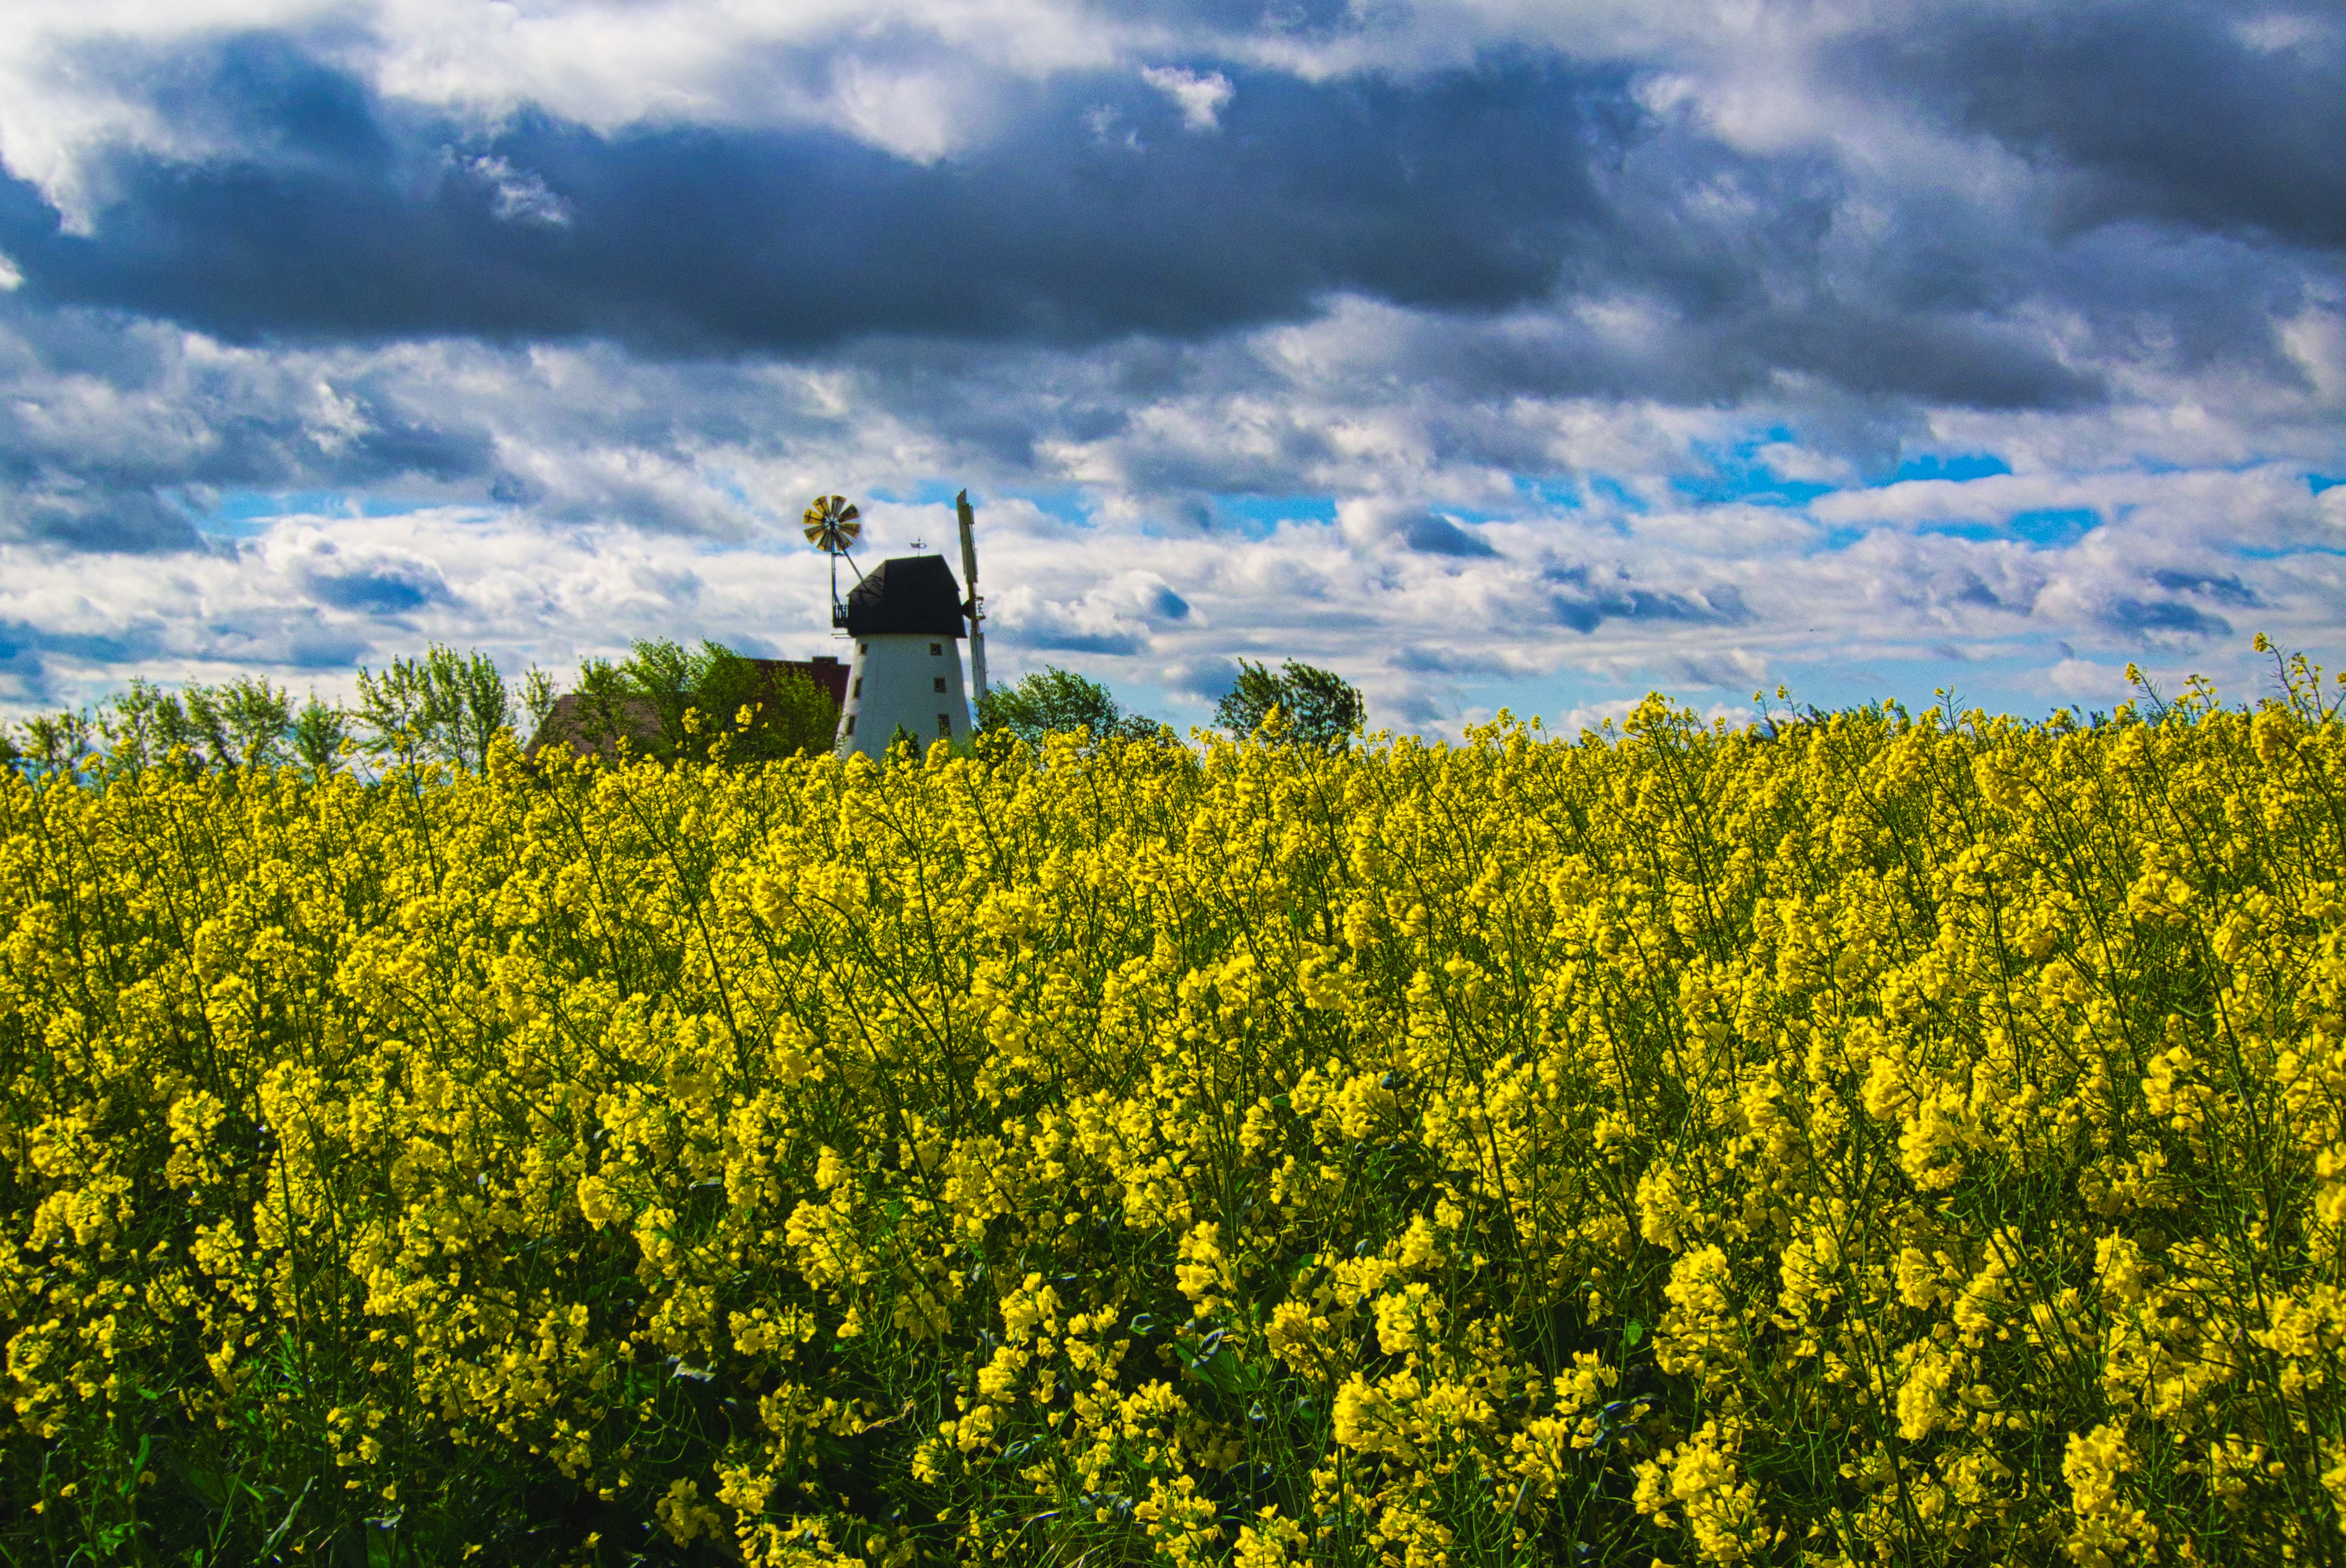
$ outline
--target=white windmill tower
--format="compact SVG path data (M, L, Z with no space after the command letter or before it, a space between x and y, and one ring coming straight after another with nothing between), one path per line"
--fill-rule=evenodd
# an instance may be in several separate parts
M966 604L943 555L921 555L886 559L859 579L842 605L835 588L835 565L861 532L854 508L837 496L821 498L806 511L806 537L834 558L834 626L845 629L855 646L835 749L842 758L857 751L880 761L900 731L923 748L940 739L966 745L973 734L958 642L965 634L964 620L977 610L974 596ZM963 505L964 568L975 564L964 496Z

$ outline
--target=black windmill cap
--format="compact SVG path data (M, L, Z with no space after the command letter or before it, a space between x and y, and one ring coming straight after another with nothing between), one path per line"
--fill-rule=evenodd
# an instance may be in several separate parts
M943 555L920 555L887 559L867 574L847 596L844 626L851 636L904 634L960 637L964 636L961 590Z

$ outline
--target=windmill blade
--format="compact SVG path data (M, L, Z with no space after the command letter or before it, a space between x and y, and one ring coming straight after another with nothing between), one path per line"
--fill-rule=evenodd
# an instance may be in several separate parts
M807 542L832 555L845 555L861 535L860 511L842 495L818 496L802 514L802 530Z
M955 505L968 598L966 611L969 617L968 640L973 684L978 699L983 702L988 694L983 626L983 601L977 590L977 567L974 536L974 512L964 489L957 495Z

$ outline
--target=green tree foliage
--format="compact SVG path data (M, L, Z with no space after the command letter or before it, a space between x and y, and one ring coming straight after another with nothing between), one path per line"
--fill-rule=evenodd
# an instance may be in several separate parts
M67 709L54 715L37 716L25 723L26 756L45 774L54 774L74 767L88 749L92 724L87 713Z
M1264 665L1240 659L1239 677L1218 703L1213 720L1218 727L1243 739L1260 730L1275 708L1285 720L1288 737L1296 742L1339 750L1365 724L1365 704L1358 690L1331 671L1290 660L1275 675Z
M173 763L199 770L273 769L298 762L321 776L336 769L350 743L375 761L440 761L478 771L496 735L513 726L518 706L540 722L554 702L552 681L534 667L521 683L518 704L489 657L434 644L419 658L395 658L380 673L362 667L356 712L312 695L298 705L289 690L251 676L216 685L191 683L173 690L140 677L91 710L38 716L17 727L0 725L0 767L26 767L47 774L78 765L129 773Z
M333 769L348 735L348 714L337 704L321 703L312 693L294 717L291 729L290 742L296 756L321 777Z
M521 703L528 716L533 735L542 727L559 698L556 687L551 675L533 665L521 680Z
M499 731L510 728L515 713L513 698L493 659L476 651L465 655L434 642L421 658L393 658L380 676L362 667L358 677L359 700L356 715L360 748L373 758L399 762L440 761L476 771L484 766L488 747Z
M98 708L92 723L110 768L135 771L173 760L199 769L266 769L280 766L299 753L293 738L294 709L291 693L260 677L243 677L218 686L193 682L174 692L140 678Z
M839 710L828 693L799 670L774 670L708 640L694 650L664 639L634 643L629 657L617 664L591 659L582 666L578 683L586 737L596 745L622 738L634 749L666 759L752 761L813 754L829 749L835 738Z
M182 694L188 718L216 765L230 768L270 768L287 759L286 736L293 717L291 694L260 678L243 677L221 686L189 685Z
M133 677L128 689L102 707L95 720L107 752L117 765L135 770L163 762L176 751L182 752L187 761L199 767L206 762L201 730L190 720L179 693L170 692L143 679Z
M978 725L981 731L1009 734L1035 746L1050 733L1084 730L1096 741L1115 738L1146 738L1158 732L1158 723L1143 716L1123 712L1106 686L1058 667L1046 667L1012 685L992 688L978 703Z

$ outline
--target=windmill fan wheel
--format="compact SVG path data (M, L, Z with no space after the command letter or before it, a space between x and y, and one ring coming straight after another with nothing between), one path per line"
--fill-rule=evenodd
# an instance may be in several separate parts
M802 518L805 540L831 555L842 555L856 543L861 532L860 514L857 508L840 494L819 497L806 508Z

